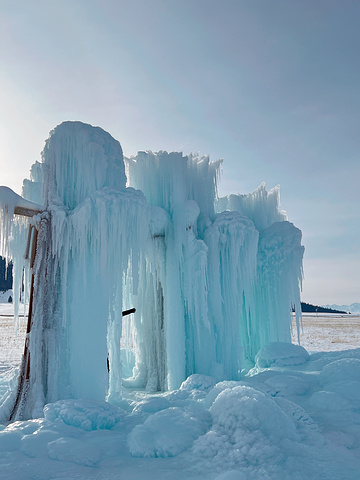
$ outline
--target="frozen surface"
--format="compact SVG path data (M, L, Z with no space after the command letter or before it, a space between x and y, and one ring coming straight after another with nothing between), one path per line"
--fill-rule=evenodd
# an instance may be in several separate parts
M311 353L302 364L285 365L284 345L272 343L271 348L272 367L258 368L239 380L218 382L212 377L198 374L190 376L178 390L155 394L124 390L121 405L78 399L63 400L46 405L43 418L0 426L0 460L1 474L9 480L112 479L125 478L144 479L198 479L223 480L292 479L305 480L314 478L356 480L360 466L360 349ZM16 363L9 360L16 357L12 341L2 344L1 355L8 367L15 367ZM5 393L11 379L11 369L6 375L0 375L0 393ZM341 332L341 324L333 328L331 338L336 339ZM2 325L1 330L7 330L11 339L10 326Z

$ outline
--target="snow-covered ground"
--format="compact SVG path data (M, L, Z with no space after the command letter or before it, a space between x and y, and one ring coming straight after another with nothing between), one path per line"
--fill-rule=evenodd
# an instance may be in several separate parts
M300 342L303 347L310 352L329 351L335 351L352 349L360 347L360 315L311 314L304 314L302 320L303 328L300 332ZM294 321L293 328L293 343L297 343L297 333Z
M360 479L360 352L360 316L335 317L337 316L304 316L301 342L311 354L298 345L270 344L259 353L256 368L240 382L228 381L217 383L211 377L192 375L178 390L159 394L124 390L124 397L120 406L82 400L63 400L45 407L44 418L0 426L0 477L9 480L68 480L93 479L99 480L140 479L215 479L220 480L267 479L342 479ZM21 359L26 324L20 320L17 336L11 316L11 304L2 303L0 307L0 395L4 396L15 380L15 369Z

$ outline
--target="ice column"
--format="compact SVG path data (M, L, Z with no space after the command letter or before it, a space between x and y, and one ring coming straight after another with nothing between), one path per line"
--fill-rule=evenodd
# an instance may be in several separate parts
M153 291L143 305L142 320L144 326L155 319L159 327L148 329L142 341L142 353L137 354L143 359L148 359L146 368L148 375L143 384L151 389L155 384L162 388L177 388L186 376L197 371L205 373L211 371L211 363L207 361L214 358L214 338L208 316L208 306L207 247L203 240L204 231L215 218L214 205L220 161L211 163L208 157L184 156L180 153L153 152L139 152L137 156L127 160L129 184L143 191L147 200L152 207L152 238L146 255L144 271L147 275L142 279L143 291L150 287ZM160 378L154 381L154 371L150 358L159 358L157 342L153 332L158 332L160 327L163 336L162 349L162 372L159 377L164 378L164 369L166 373L165 384Z
M121 374L120 345L123 299L122 289L124 272L130 269L133 280L133 287L136 292L140 255L145 246L149 228L149 208L142 193L127 187L121 145L100 128L76 122L65 122L52 131L42 154L42 163L33 168L33 180L24 183L24 194L31 198L40 198L42 185L46 212L38 217L36 221L39 233L36 260L34 268L35 276L33 323L30 339L31 367L30 372L30 385L22 415L28 417L40 415L44 403L70 397L104 400L107 395L114 400L119 400L121 389ZM110 365L109 374L107 368L107 357Z

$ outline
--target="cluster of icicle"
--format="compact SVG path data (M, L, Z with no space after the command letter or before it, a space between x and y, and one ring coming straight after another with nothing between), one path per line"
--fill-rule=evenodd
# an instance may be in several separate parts
M208 157L184 156L180 153L153 152L139 152L137 156L126 160L129 184L143 192L152 209L150 228L152 237L148 243L140 270L141 285L140 296L131 299L140 309L132 327L132 338L137 337L135 375L125 383L151 389L176 389L186 377L193 373L207 374L219 379L239 379L243 369L250 366L260 348L270 341L291 341L291 310L295 305L299 322L303 248L301 244L301 232L286 220L286 214L279 209L279 187L267 192L263 183L253 194L217 198L217 183L221 161L211 163Z
M250 365L259 349L269 341L290 341L292 306L299 316L303 250L300 231L287 221L284 213L279 210L279 192L277 188L267 192L263 184L252 195L234 195L221 199L217 199L217 184L221 162L211 162L208 157L184 156L180 153L144 152L124 161L120 144L100 128L76 122L65 122L52 131L42 154L42 163L36 163L31 170L31 179L24 181L23 195L28 200L44 204L46 210L32 221L39 231L35 266L33 324L30 340L31 361L30 388L23 416L37 416L45 403L68 397L120 400L122 382L128 386L158 390L175 389L192 373L208 374L218 379L238 379L246 366ZM12 223L4 219L1 239L3 252L22 268L24 263L19 251L7 237L9 231L15 232ZM132 377L122 380L121 363L129 361L130 356L120 356L123 346L136 353ZM122 310L136 307L136 314L122 320Z
M28 290L30 271L28 261L24 261L24 257L29 224L29 218L14 215L16 206L21 206L32 205L32 203L24 201L25 200L7 187L3 186L0 189L0 255L9 262L13 257L17 259L13 266L13 289L17 294L14 300L14 316L16 329L18 328L19 314L24 313L19 311L20 301L26 304L28 300Z

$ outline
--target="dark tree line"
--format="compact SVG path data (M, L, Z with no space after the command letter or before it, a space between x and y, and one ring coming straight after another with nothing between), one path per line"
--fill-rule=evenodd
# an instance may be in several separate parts
M302 302L301 303L301 309L303 313L332 313L343 314L347 314L348 312L333 309L314 305Z

